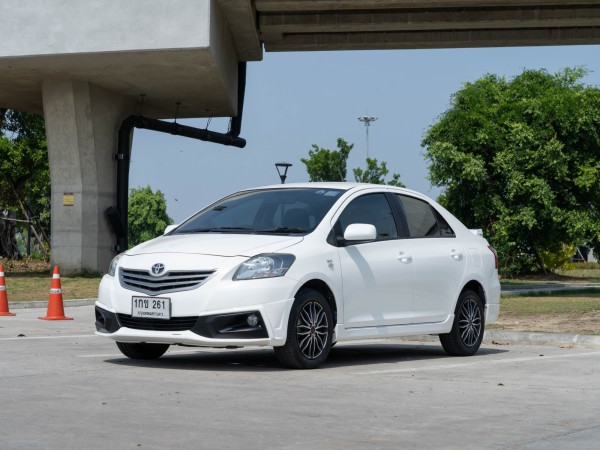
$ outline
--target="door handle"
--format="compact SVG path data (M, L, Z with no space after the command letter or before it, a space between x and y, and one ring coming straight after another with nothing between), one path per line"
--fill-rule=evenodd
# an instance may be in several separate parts
M463 252L452 249L450 255L454 260L459 261L463 259Z
M402 252L399 252L398 257L398 258L400 261L401 262L407 264L411 262L412 261L412 257L410 254Z

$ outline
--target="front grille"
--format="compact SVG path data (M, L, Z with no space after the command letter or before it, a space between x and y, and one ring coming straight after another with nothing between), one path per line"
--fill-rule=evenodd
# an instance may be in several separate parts
M124 288L145 293L151 295L157 295L165 293L182 291L194 289L200 286L210 275L214 273L214 270L204 271L170 271L161 276L152 276L149 271L132 269L127 269L121 268L119 272L120 282Z
M133 317L129 315L122 314L118 314L119 321L123 327L140 330L163 331L186 331L193 328L198 318L197 316L181 317L173 317L168 320L143 318Z

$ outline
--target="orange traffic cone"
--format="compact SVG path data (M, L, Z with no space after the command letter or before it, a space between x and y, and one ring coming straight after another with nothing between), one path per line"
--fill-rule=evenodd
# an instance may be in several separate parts
M5 282L4 273L4 267L0 263L0 316L15 316L15 314L9 312L8 300Z
M46 320L73 320L73 318L65 317L64 312L62 293L59 270L58 266L55 265L52 279L47 314L45 317L39 317L39 319Z

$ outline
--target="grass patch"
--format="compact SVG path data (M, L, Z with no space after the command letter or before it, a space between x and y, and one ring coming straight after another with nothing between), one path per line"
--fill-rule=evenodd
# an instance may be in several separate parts
M546 294L531 296L521 296L505 297L501 298L500 314L497 322L490 324L488 328L510 331L543 332L574 334L600 335L600 293L591 293L579 292L575 293L571 291L570 293L557 293L550 295Z
M501 282L504 285L517 285L528 284L545 283L545 284L566 282L573 283L600 283L600 263L573 263L574 269L569 270L561 269L557 269L552 272L545 273L539 272L525 274L512 278L506 278L502 277Z
M572 270L567 270L559 269L555 271L558 275L575 278L582 278L588 281L593 282L600 282L600 263L574 263L575 268Z
M8 298L10 302L48 300L51 283L51 275L47 272L13 273L5 275ZM97 275L82 274L73 276L61 276L62 295L64 300L72 299L91 298L96 298L98 294L98 288L101 277Z
M568 294L560 294L562 295L547 294L536 296L531 295L527 296L503 297L501 301L501 316L538 316L562 314L569 314L584 315L596 312L600 312L600 293L591 294L589 293Z

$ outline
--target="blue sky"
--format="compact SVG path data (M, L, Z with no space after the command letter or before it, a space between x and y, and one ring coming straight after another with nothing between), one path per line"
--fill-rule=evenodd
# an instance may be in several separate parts
M356 118L366 114L380 117L370 127L370 156L386 162L391 173L400 173L402 182L411 188L436 198L440 191L429 184L427 165L420 143L425 132L449 106L451 96L466 82L473 81L490 72L509 78L527 69L545 68L552 73L565 67L586 66L592 73L583 80L587 84L600 86L600 46L549 47L423 50L265 53L263 61L249 63L241 138L247 139L247 147L239 149L143 130L135 130L129 187L150 185L154 190L159 189L165 194L169 214L177 223L212 201L243 188L280 183L274 163L281 161L292 163L287 182L308 181L308 175L300 159L307 156L312 144L335 150L337 137L342 137L355 145L349 157L348 180L353 181L352 168L365 166L366 150L365 127ZM223 132L227 129L228 119L213 118L208 129ZM206 118L179 122L205 128Z

